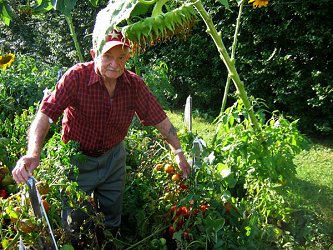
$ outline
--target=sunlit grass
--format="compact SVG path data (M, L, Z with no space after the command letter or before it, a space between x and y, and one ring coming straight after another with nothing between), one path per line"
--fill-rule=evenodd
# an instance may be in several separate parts
M198 116L193 116L192 123L192 132L198 134L198 136L203 138L208 144L210 144L213 138L216 129L216 125L213 124L209 121L205 119ZM168 111L167 112L168 116L175 127L180 130L186 128L184 121L184 115L182 112Z

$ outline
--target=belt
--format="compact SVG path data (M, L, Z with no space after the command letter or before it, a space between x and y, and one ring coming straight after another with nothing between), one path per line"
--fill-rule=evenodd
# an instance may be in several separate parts
M86 150L82 150L82 152L83 154L88 156L97 157L101 156L107 152L107 151L111 149L109 148L107 149L102 149Z

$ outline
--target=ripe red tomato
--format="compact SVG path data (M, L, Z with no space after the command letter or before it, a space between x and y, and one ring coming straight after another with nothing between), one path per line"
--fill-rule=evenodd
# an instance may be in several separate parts
M172 238L174 233L175 233L175 230L173 226L170 226L168 230L168 233L171 238Z
M177 229L180 229L185 222L183 219L179 219L177 222Z
M186 206L183 206L181 207L177 210L176 215L179 215L177 216L181 215L185 215L189 214L189 212Z
M175 206L174 204L171 208L171 213L174 214L174 213L177 208L176 204Z
M200 207L200 211L201 209L202 214L205 214L208 209L209 206L205 204L201 204Z
M4 198L4 199L8 197L8 194L6 190L4 189L0 189L0 197Z
M184 231L183 236L183 237L185 240L189 240L189 235L187 231Z

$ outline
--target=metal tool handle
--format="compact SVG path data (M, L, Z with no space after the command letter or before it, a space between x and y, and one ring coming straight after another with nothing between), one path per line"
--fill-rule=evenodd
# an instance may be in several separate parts
M33 209L34 213L36 217L40 218L44 217L45 220L48 226L49 230L55 249L58 250L58 249L53 232L47 216L46 212L42 203L42 199L40 194L36 186L37 180L33 177L32 176L28 178L27 183L27 184L29 188L29 195L30 199Z

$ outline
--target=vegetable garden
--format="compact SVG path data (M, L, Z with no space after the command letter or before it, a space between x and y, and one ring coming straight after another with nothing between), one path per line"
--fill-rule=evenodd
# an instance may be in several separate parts
M290 121L278 111L270 112L262 101L247 95L234 63L237 44L237 34L245 1L238 1L239 13L231 55L224 46L221 32L217 31L208 12L200 1L141 1L123 1L107 5L99 14L108 13L105 20L106 26L101 29L96 41L99 45L103 43L103 35L116 26L131 40L136 51L143 53L147 46L175 36L189 36L189 31L195 20L203 19L220 56L228 71L227 90L232 82L235 86L237 101L229 106L222 106L220 113L214 122L215 130L213 141L204 141L202 134L180 127L178 133L185 152L192 165L192 175L187 179L182 179L172 154L163 140L153 128L143 127L134 119L126 139L127 155L127 176L121 234L108 238L120 249L329 249L333 243L333 238L313 225L307 230L300 230L295 218L302 210L286 198L296 174L295 156L310 147L310 141L298 130L298 120ZM18 159L24 154L27 144L27 131L43 96L43 90L53 88L62 67L47 64L20 53L1 56L0 85L0 214L0 225L1 245L3 249L17 249L21 243L29 249L40 249L40 240L52 250L53 244L45 220L34 218L28 198L26 185L15 185L10 173ZM33 173L38 182L38 188L59 249L72 249L70 242L71 235L63 228L61 220L61 193L65 192L72 198L72 207L78 207L85 202L94 202L93 197L88 197L77 189L75 183L67 182L66 173L71 167L69 162L77 147L75 142L61 143L61 123L52 125L42 153L41 164ZM151 69L146 69L144 79L152 90L158 92L161 103L165 102L165 67L161 64ZM82 237L89 238L89 249L97 249L98 243L93 231L82 232ZM52 6L64 14L70 25L71 21L70 10L59 4ZM6 1L0 1L3 12L3 20L11 20ZM89 218L97 226L102 226L102 215L97 213ZM130 68L144 68L137 58L133 58ZM269 1L249 1L256 7L265 7ZM220 5L229 9L228 2L221 0ZM79 45L73 35L75 46L79 55ZM160 87L153 85L155 81L162 83ZM138 22L134 21L137 16L141 17Z

